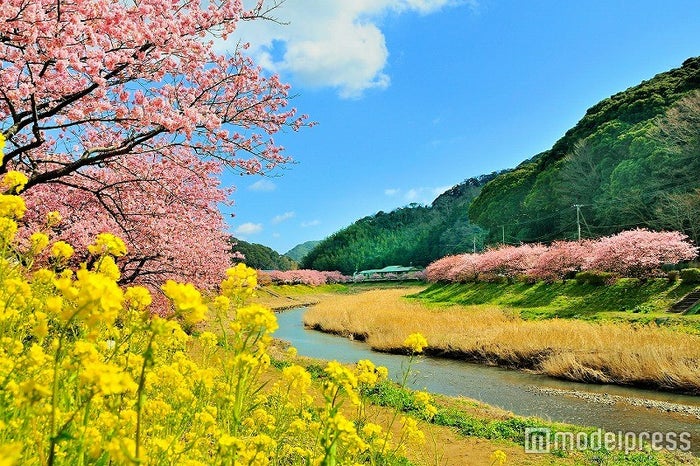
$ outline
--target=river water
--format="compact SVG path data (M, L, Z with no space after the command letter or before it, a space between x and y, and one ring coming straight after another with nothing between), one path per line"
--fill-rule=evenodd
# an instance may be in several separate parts
M680 395L661 392L608 385L596 385L562 381L550 377L447 359L422 357L414 363L409 385L413 388L451 396L463 396L505 409L522 416L534 416L552 421L599 427L610 432L690 432L692 436L692 451L696 454L700 453L700 419L696 416L658 410L619 401L605 404L565 394L560 390L573 391L593 395L613 395L700 407L700 397ZM398 380L408 360L406 356L374 352L366 344L304 328L302 318L305 308L297 308L277 314L279 329L274 336L291 343L300 355L352 364L361 359L371 359L375 364L387 367L391 378Z

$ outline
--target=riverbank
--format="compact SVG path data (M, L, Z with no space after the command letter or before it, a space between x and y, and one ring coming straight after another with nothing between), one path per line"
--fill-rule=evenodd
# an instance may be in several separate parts
M386 290L373 290L354 294L330 295L311 308L305 315L304 322L310 328L364 340L376 351L404 353L403 341L409 333L422 332L430 342L426 354L532 371L563 379L581 382L615 384L657 389L697 395L700 391L700 336L653 325L624 322L592 322L575 319L526 320L510 309L492 305L436 305L404 297L421 292L421 287Z
M686 284L681 281L670 282L666 279L651 279L645 280L623 278L610 285L600 286L588 284L581 284L574 280L552 283L539 282L535 283L516 282L511 284L501 283L431 284L412 297L425 302L440 304L455 304L467 306L480 305L490 305L511 309L524 319L529 320L560 318L599 321L628 322L638 324L655 324L690 333L700 334L700 315L684 315L669 313L668 309L686 295L697 288L698 284Z
M554 449L548 454L525 453L525 427L548 429L552 432L596 432L594 428L579 427L542 420L551 416L557 418L571 406L579 424L600 426L611 431L640 432L648 430L693 432L693 438L700 438L692 420L689 424L666 422L666 415L648 413L642 408L620 410L621 405L597 407L594 403L575 400L571 402L563 400L561 395L530 394L521 386L512 386L513 379L527 379L526 384L535 383L536 376L456 362L442 361L432 358L419 358L413 365L415 371L410 383L413 388L446 395L433 395L437 413L429 422L419 416L410 390L399 390L395 384L383 383L369 394L374 409L385 410L397 407L408 415L417 415L422 429L426 434L426 443L420 450L408 456L419 464L462 465L491 465L490 456L496 450L503 450L509 459L506 464L595 465L660 465L699 464L689 453L679 452L664 454L647 451L627 455L613 451L562 451ZM301 321L304 309L297 309L279 314L280 328L276 337L292 342L302 355L341 360L350 365L359 360L368 358L389 369L389 374L401 374L405 369L408 357L371 352L367 345L323 333L304 330ZM323 377L322 368L325 363L296 356L295 362L304 364L315 377ZM491 406L463 397L470 396L488 400ZM476 373L463 373L457 366L470 366ZM491 400L490 396L482 398L485 393L498 394L502 401ZM585 420L579 417L584 412L600 413L601 417L584 415ZM635 411L641 424L629 417ZM507 411L492 405L511 406ZM513 414L510 409L515 409L520 415ZM529 412L524 414L517 406ZM541 418L527 417L535 415Z

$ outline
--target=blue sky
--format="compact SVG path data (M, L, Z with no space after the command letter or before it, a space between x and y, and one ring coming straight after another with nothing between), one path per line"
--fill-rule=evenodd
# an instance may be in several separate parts
M286 0L274 15L288 25L256 22L243 24L239 36L252 44L250 51L260 64L292 85L292 105L320 124L274 137L296 161L266 176L225 175L224 184L236 187L233 207L223 209L232 234L247 241L264 244L282 253L304 241L322 239L362 217L417 202L428 204L442 191L468 178L513 166L552 146L593 104L700 54L700 9L697 1L610 0L568 1L470 0Z

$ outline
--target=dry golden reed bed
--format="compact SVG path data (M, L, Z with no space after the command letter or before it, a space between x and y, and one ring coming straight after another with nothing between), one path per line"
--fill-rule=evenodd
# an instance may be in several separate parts
M392 352L402 352L402 342L410 333L420 332L428 338L429 346L426 353L531 370L570 380L642 386L696 394L700 394L700 337L653 326L636 326L624 323L597 323L564 319L525 321L507 311L491 306L433 306L403 297L418 290L393 289L369 291L352 295L333 295L306 311L304 322L308 327L366 340L373 349Z

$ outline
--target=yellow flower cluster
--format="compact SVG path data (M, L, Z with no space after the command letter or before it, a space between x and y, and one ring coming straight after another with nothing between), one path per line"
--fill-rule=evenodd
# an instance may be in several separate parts
M2 187L4 191L11 193L18 193L24 188L28 181L28 178L23 173L16 171L9 171L3 178L2 183Z
M91 254L98 255L109 254L116 257L120 257L126 255L127 249L125 244L122 239L110 233L101 233L97 235L94 243L88 246L88 250Z
M507 456L506 453L501 450L496 450L490 455L490 459L492 462L491 464L494 466L496 465L501 466L505 464L507 460Z
M168 279L161 288L167 297L171 299L177 314L183 317L185 322L190 325L198 323L204 319L207 311L207 307L202 301L201 293L190 283L182 284Z
M221 284L221 294L229 298L244 299L253 295L257 282L257 271L246 266L242 262L228 269L226 273L227 277Z
M123 288L116 284L121 272L115 258L127 253L123 241L111 234L100 234L87 250L96 257L91 266L68 267L74 248L63 241L51 242L51 233L35 232L22 248L13 238L24 203L17 196L6 196L0 209L0 231L8 231L0 255L0 465L36 464L61 465L84 464L202 465L219 464L265 466L279 464L291 465L392 464L392 455L404 441L420 442L421 433L412 419L403 420L402 437L389 449L391 436L377 424L351 418L341 409L344 399L362 405L361 389L370 387L387 377L386 371L365 360L350 368L333 361L325 368L323 400L314 400L311 373L295 363L280 370L275 384L268 384L271 368L269 346L278 323L272 311L256 304L244 304L257 284L255 271L241 264L229 270L217 296L202 293L192 285L168 280L161 289L171 302L174 313L170 319L151 314L152 291L139 285ZM47 248L51 256L46 264L35 264L31 259ZM191 335L183 331L178 318L194 330ZM46 224L55 225L61 218L55 214ZM201 323L208 316L216 316L213 322Z
M0 194L0 216L10 218L21 219L26 211L26 206L23 199L19 196L4 194Z
M428 343L426 339L422 334L418 333L411 334L404 340L403 345L409 349L413 353L423 353L424 348L428 346Z

